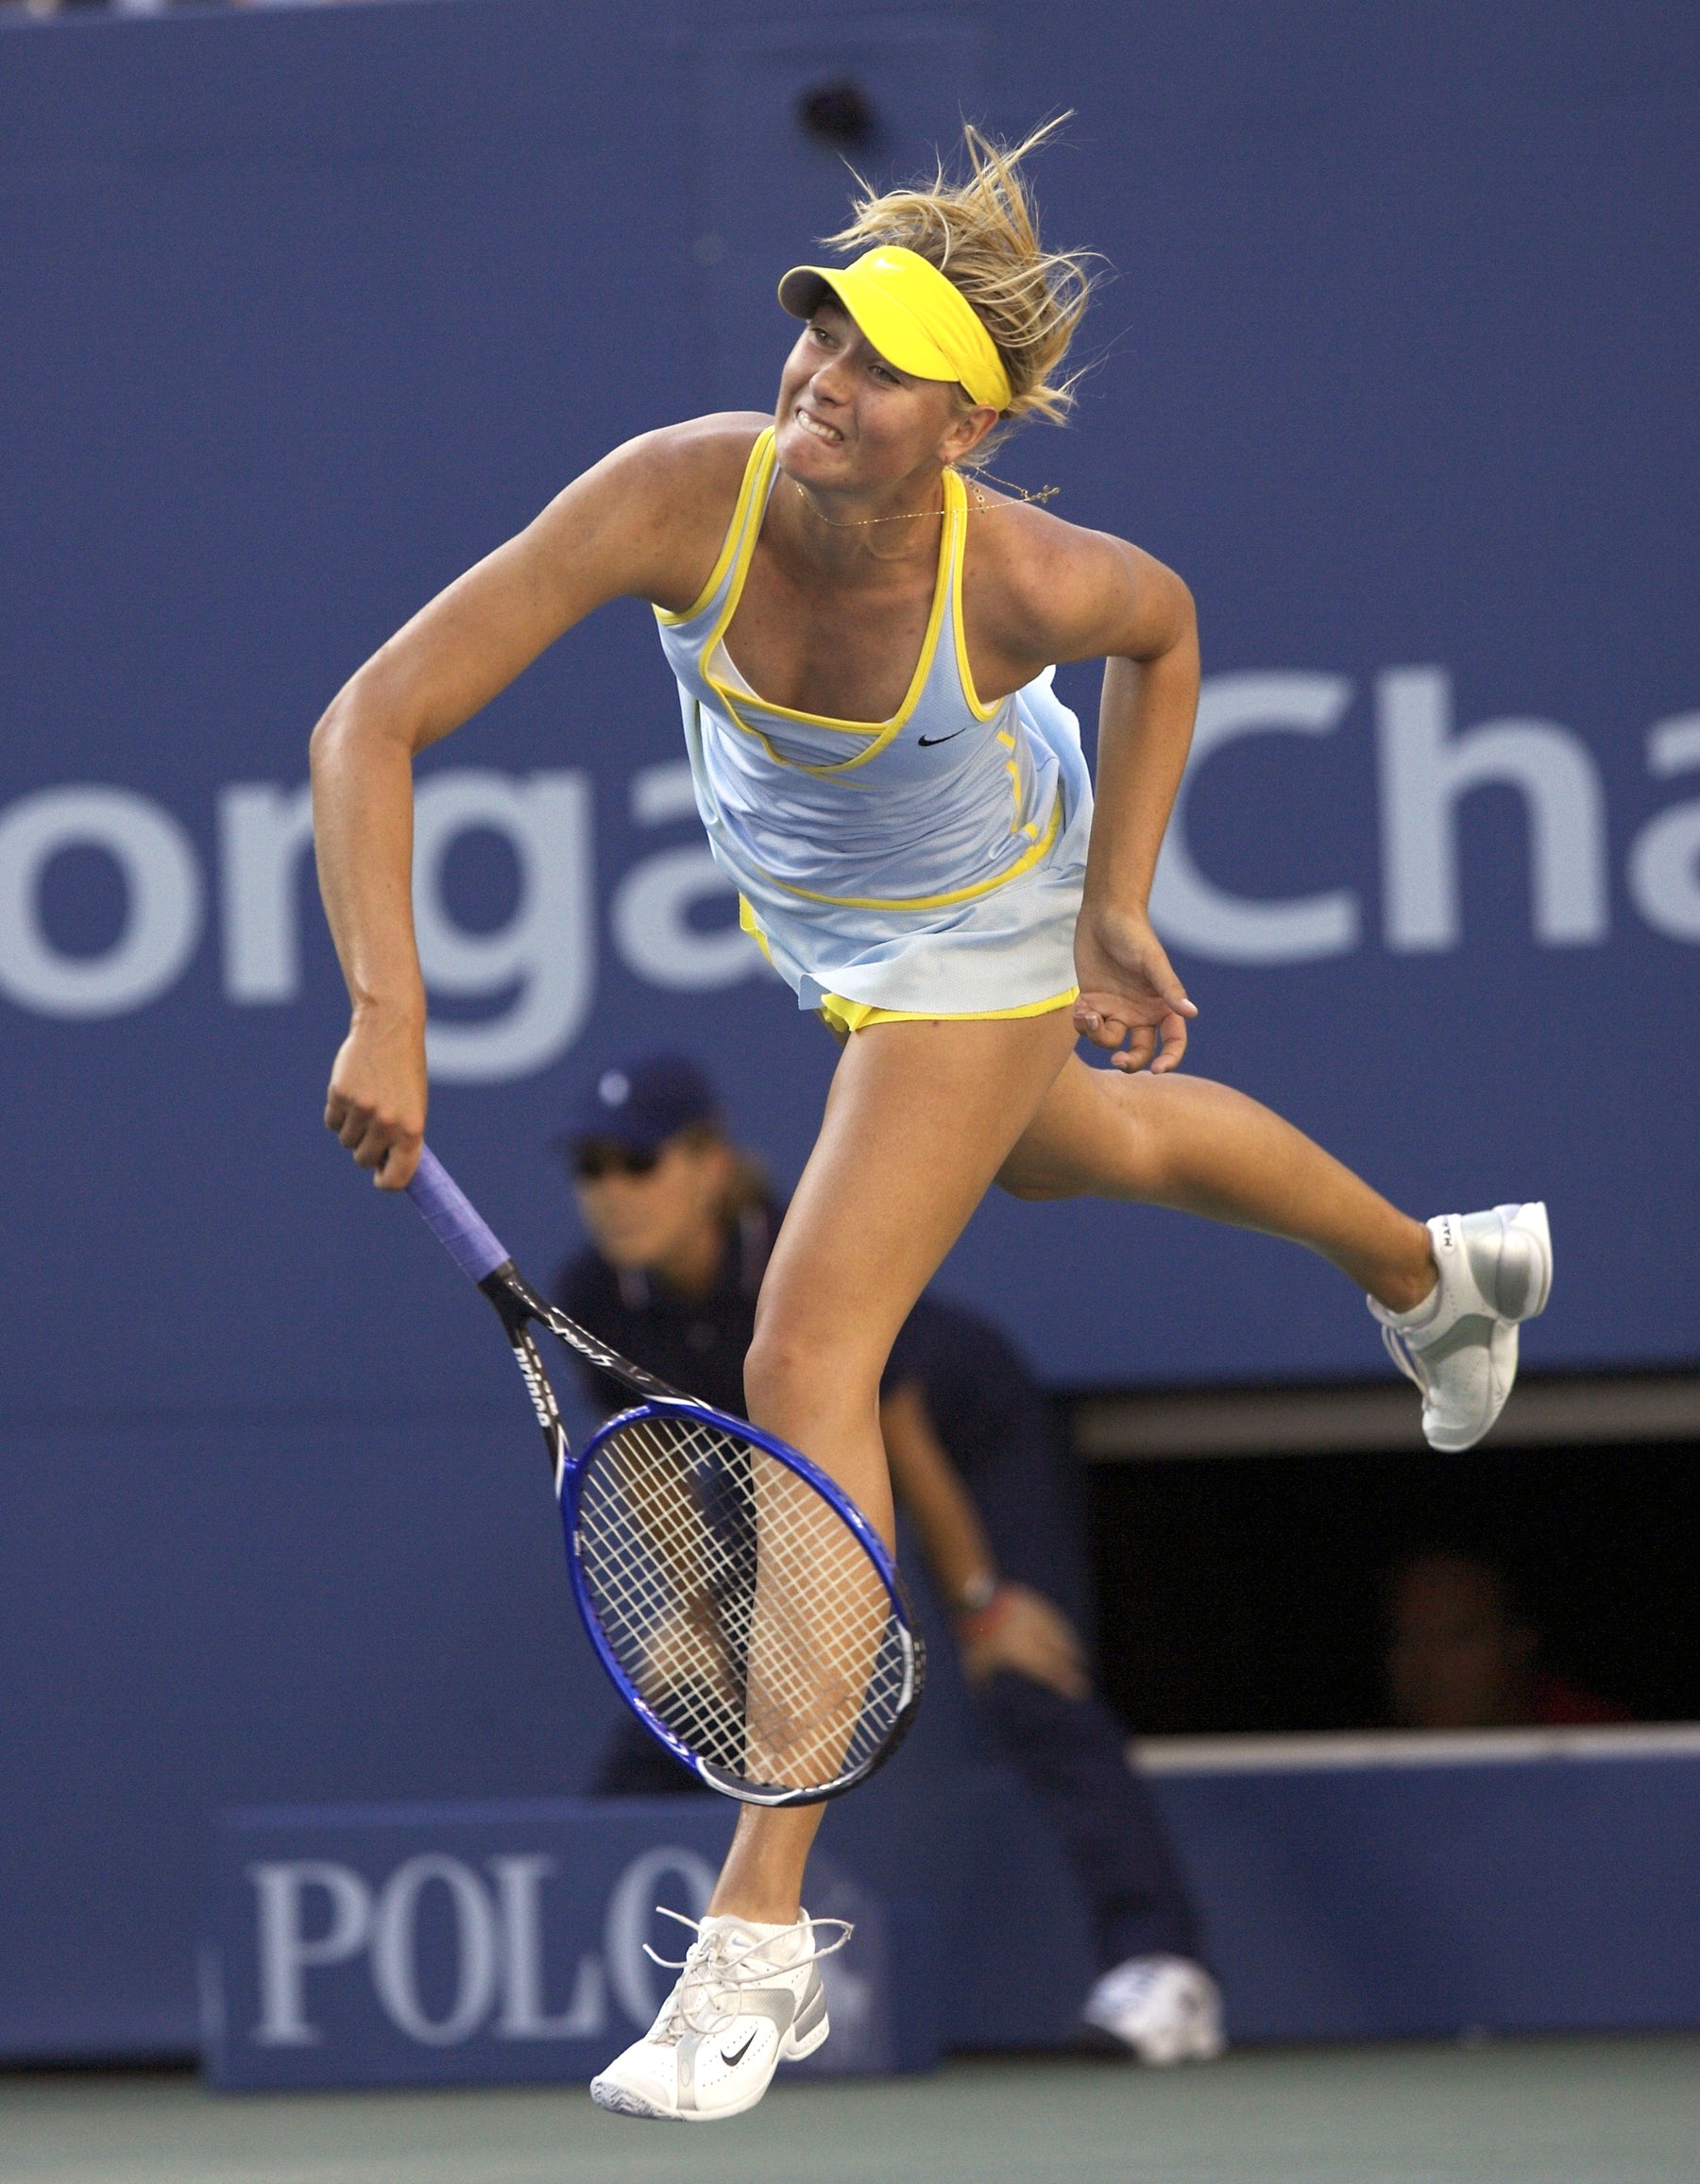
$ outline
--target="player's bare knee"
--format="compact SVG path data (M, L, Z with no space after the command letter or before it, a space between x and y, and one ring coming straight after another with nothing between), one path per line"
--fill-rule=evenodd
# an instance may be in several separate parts
M1007 1195L1025 1202L1049 1201L1075 1195L1062 1177L1046 1172L1033 1166L1012 1161L994 1179L997 1187Z
M752 1421L782 1432L806 1417L819 1421L824 1414L874 1414L878 1400L879 1364L865 1355L865 1343L852 1339L854 1331L847 1327L826 1328L798 1316L759 1313L743 1371L746 1403Z
M753 1420L790 1415L806 1390L822 1378L822 1360L819 1349L800 1324L774 1315L758 1316L754 1335L744 1364L744 1385L747 1404Z
M1161 1198L1169 1179L1168 1134L1165 1128L1165 1108L1172 1104L1167 1080L1146 1073L1107 1072L1106 1094L1114 1109L1117 1126L1113 1155L1117 1186L1116 1195L1135 1201Z
M1042 1118L1032 1132L1018 1145L995 1179L1000 1189L1018 1200L1051 1202L1087 1196L1127 1201L1161 1200L1169 1181L1171 1134L1165 1123L1175 1102L1164 1079L1098 1068L1076 1083L1076 1098L1058 1114Z

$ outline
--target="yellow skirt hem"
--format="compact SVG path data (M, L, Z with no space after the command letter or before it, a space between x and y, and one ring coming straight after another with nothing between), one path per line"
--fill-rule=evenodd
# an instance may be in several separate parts
M1005 1020L1035 1017L1072 1006L1080 990L1076 985L1062 993L1033 1002L997 1010L964 1012L892 1010L860 1003L831 994L825 996L817 1013L828 1028L846 1036L876 1024L899 1022L961 1022Z
M845 1037L870 1026L882 1023L923 1021L960 1022L1020 1019L1039 1016L1072 1005L1079 997L1079 986L1072 986L1065 991L1033 1002L995 1010L964 1012L895 1010L858 1002L831 993L824 996L817 1013L829 1029ZM767 938L747 898L740 896L740 928L754 939L771 963L772 957Z

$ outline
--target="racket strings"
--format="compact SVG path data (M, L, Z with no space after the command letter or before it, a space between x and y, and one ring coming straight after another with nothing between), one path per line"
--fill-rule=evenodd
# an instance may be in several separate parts
M866 1763L887 1739L910 1691L910 1664L902 1626L869 1554L824 1495L768 1452L706 1421L669 1412L636 1417L603 1441L580 1487L580 1560L598 1621L622 1673L656 1717L695 1755L753 1787L825 1789Z

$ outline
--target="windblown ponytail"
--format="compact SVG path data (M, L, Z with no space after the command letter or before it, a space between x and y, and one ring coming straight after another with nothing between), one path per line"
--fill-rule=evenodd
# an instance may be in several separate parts
M1090 253L1046 251L1039 241L1036 202L1020 164L1069 117L1065 113L1044 124L1014 146L1004 146L969 124L964 129L967 174L955 180L939 160L932 179L876 194L864 186L848 227L824 240L835 248L858 251L882 245L901 245L929 261L958 287L993 337L1014 392L1004 417L1013 421L1028 415L1062 423L1072 406L1078 375L1057 376L1094 285Z

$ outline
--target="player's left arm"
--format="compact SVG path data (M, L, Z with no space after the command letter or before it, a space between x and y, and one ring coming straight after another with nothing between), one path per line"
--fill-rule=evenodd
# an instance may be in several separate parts
M1029 526L1024 553L1011 559L1022 649L1049 661L1104 658L1095 814L1076 948L1079 1029L1125 1070L1173 1070L1185 1053L1187 1019L1197 1013L1149 923L1148 901L1157 859L1190 747L1199 685L1198 632L1192 595L1180 576L1139 548L1114 537L1043 519Z

